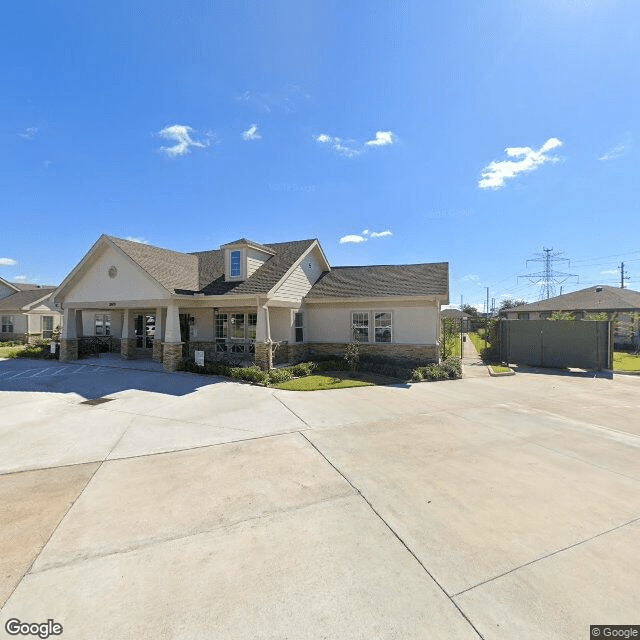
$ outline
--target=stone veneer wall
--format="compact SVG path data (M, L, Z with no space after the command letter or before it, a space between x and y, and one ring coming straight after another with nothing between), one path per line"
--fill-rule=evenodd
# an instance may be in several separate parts
M165 342L162 343L163 349L163 360L162 360L164 369L169 372L176 371L179 363L183 358L183 343L169 343Z
M411 366L416 366L439 361L438 345L401 344L391 343L360 343L360 356L371 356L383 358L396 363ZM306 358L318 357L344 357L346 343L306 343Z
M5 341L10 341L23 343L27 343L27 335L20 333L14 333L0 332L0 341L4 342Z
M60 342L60 349L59 360L62 362L68 362L73 361L78 359L78 339L62 339Z
M267 343L257 342L255 344L255 364L263 370L268 372L272 367L273 365L271 344Z
M153 339L152 356L152 360L158 362L163 362L163 346L161 341Z
M135 359L136 355L136 346L137 342L136 338L129 338L125 339L123 338L120 342L120 351L122 359Z

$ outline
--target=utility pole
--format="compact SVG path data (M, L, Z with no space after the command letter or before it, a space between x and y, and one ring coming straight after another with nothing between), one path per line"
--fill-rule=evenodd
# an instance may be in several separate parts
M487 338L488 328L489 306L489 287L485 287L486 289L486 305L485 326L485 351L487 348Z
M544 265L543 271L535 273L525 274L517 277L529 279L531 283L540 285L540 299L547 299L555 296L555 286L565 282L568 278L577 277L577 275L563 272L555 271L553 267L554 262L564 261L569 262L568 258L561 258L561 252L553 252L553 249L548 249L544 248L542 253L536 254L535 258L527 260L527 265L531 262L538 262Z
M464 354L463 323L464 323L463 308L463 296L461 293L461 301L460 308L461 312L460 321L460 357L462 358Z
M624 281L630 279L630 276L625 276L625 264L623 261L619 267L618 267L621 273L620 288L625 288Z

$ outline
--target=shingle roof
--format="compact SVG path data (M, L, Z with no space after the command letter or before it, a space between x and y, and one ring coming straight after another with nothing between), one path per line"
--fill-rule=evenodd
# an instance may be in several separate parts
M198 271L198 259L194 254L183 253L109 236L107 237L130 257L138 265L169 291L173 292L178 289L194 291L199 290Z
M217 250L189 253L182 253L109 236L110 240L126 253L130 258L169 291L181 294L203 293L207 295L244 295L265 294L278 282L295 262L311 245L316 240L312 239L263 245L250 244L263 247L273 255L245 281L224 281L224 251Z
M19 310L28 305L52 293L56 289L52 287L42 287L40 288L16 292L4 298L0 299L0 309L5 310Z
M331 272L325 272L307 294L306 299L315 300L326 298L347 298L401 296L426 296L439 295L448 296L448 263L435 263L404 265L381 265L346 267L332 267Z
M469 314L465 313L458 309L451 308L449 309L442 309L440 313L441 317L446 317L458 319L461 318L470 318Z
M40 289L44 287L42 285L26 283L16 282L11 282L10 284L22 291L38 289Z
M640 292L603 285L598 285L573 292L508 309L505 313L536 311L566 311L581 310L594 311L599 309L608 310L640 309Z
M263 251L268 253L272 253L272 250L267 245L261 244L243 237L237 240L221 245L222 249L226 247L237 245L246 245Z
M245 281L224 281L224 265L223 250L199 252L192 254L198 257L200 266L199 282L200 286L199 291L208 295L224 295L231 294L242 295L265 294L271 290L300 257L316 241L312 239L263 245L266 249L274 254Z

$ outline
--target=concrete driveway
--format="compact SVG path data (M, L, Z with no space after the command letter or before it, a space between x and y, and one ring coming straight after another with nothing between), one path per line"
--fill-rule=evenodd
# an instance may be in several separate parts
M0 363L0 594L2 632L8 618L37 623L52 619L62 624L64 639L213 638L236 639L405 638L589 638L589 624L640 623L640 378L553 375L534 372L503 378L476 377L457 381L304 393L277 391L193 375L117 369L97 365L7 361Z

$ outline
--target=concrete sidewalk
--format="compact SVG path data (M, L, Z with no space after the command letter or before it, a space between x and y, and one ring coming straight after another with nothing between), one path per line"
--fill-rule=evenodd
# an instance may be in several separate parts
M463 343L463 355L462 359L463 371L463 376L471 378L476 377L490 377L487 367L482 361L475 347L468 334L465 334L466 339Z
M636 415L640 400L639 378L608 379L523 373L499 379L480 376L451 381L306 393L255 387L192 374L167 374L93 366L6 362L0 368L0 550L0 639L9 617L34 622L52 618L64 625L64 636L78 640L223 638L231 640L297 638L478 640L547 637L564 640L588 637L590 624L606 621L631 621L640 609L640 429ZM96 405L83 404L86 397L110 400Z

